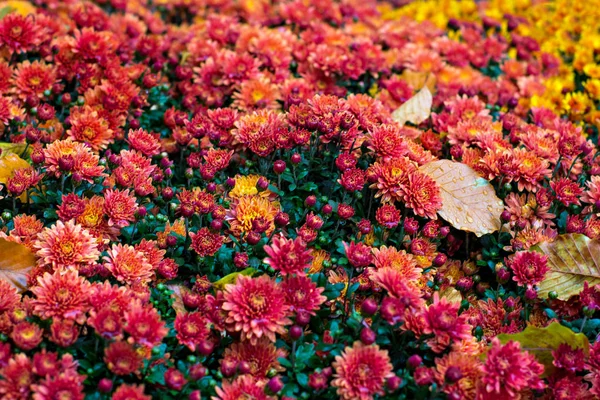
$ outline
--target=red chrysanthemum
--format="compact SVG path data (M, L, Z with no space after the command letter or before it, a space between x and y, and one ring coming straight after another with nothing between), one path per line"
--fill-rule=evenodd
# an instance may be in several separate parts
M282 349L278 348L264 336L255 344L245 341L238 343L232 343L229 347L225 349L221 363L228 363L235 365L241 362L247 362L250 366L249 374L258 378L265 378L271 369L280 372L286 370L278 363L278 358L286 356L286 352Z
M525 286L530 288L542 281L549 270L547 256L541 254L533 251L519 251L512 257L508 263L514 275L512 279L521 286Z
M117 375L127 375L133 373L141 368L143 364L143 356L133 345L123 341L117 341L112 343L105 349L104 356L104 361L111 372Z
M72 319L82 323L85 321L85 315L89 308L89 297L90 283L84 278L79 276L77 270L69 270L65 271L57 271L53 274L45 273L42 277L38 277L38 285L30 289L37 296L32 302L34 313L44 319L54 318L67 319Z
M96 263L97 260L100 255L98 248L97 240L78 224L73 221L68 221L65 223L57 220L56 224L39 234L39 238L34 244L34 248L37 252L39 265L51 265L54 269L67 268L75 268Z
M295 274L304 274L306 269L310 266L312 259L310 252L302 240L298 237L294 240L285 238L281 233L273 237L271 245L264 246L264 251L267 253L268 257L264 259L264 263L268 264L274 269L281 272L282 275Z
M0 279L0 314L12 310L19 304L21 297L18 293L15 287L5 280Z
M441 353L452 343L467 339L471 337L472 328L467 322L466 316L457 314L460 307L460 303L451 303L445 298L440 299L437 291L433 297L433 303L425 310L425 315L427 326L424 332L435 336L427 341L427 342L434 352Z
M338 181L346 190L351 192L356 191L361 191L365 184L365 175L364 171L358 168L351 168L344 171Z
M407 144L402 136L398 125L384 124L380 125L375 125L370 128L369 137L369 149L373 151L377 156L386 159L401 157L407 154Z
M136 130L130 130L127 138L127 142L131 148L138 151L143 154L147 157L151 157L156 155L160 153L161 146L158 135L151 134L141 128Z
M402 197L404 193L403 188L408 182L409 173L416 171L416 167L412 164L408 158L404 157L395 158L383 163L377 162L372 165L367 172L371 182L376 182L369 186L373 189L377 189L376 198L381 197L382 202L403 201Z
M160 316L155 308L149 305L143 305L139 302L135 302L124 314L125 325L124 329L133 339L137 343L151 348L160 344L162 340L168 333L165 323L161 320Z
M30 395L30 385L34 382L34 378L32 370L32 364L30 359L25 354L21 353L16 355L8 361L8 365L0 370L0 375L4 378L0 380L0 394L2 398L11 399L27 399Z
M435 181L427 175L417 171L409 173L406 185L402 190L402 199L407 207L413 209L414 213L422 217L433 219L437 218L436 212L442 207L442 200L439 187Z
M95 151L106 148L113 138L113 132L110 128L109 122L102 117L99 113L89 106L75 107L71 110L70 119L71 128L66 132L70 138L75 141L87 144Z
M213 233L207 228L201 228L197 233L191 232L190 235L192 242L190 247L201 257L210 256L214 255L221 247L223 244L223 238L221 235Z
M250 375L241 375L231 383L225 380L223 382L221 387L217 387L215 388L217 396L211 398L214 400L237 400L241 399L264 400L275 400L276 397L267 395L264 388L266 381L262 379L255 378Z
M110 226L114 225L121 228L128 226L130 222L135 221L135 213L138 207L136 199L128 190L109 189L104 192L104 210L108 218L108 225Z
M192 312L190 313L178 313L175 319L174 326L177 333L176 337L180 344L187 346L191 351L195 351L198 346L208 339L210 332L207 326L208 322L201 312Z
M401 212L392 204L384 204L376 210L376 219L379 224L386 228L391 229L397 226L401 219Z
M521 351L521 347L518 342L510 341L503 346L498 339L494 338L492 341L492 345L487 355L487 359L483 367L482 384L478 391L479 398L483 399L518 398L521 391L525 389L544 389L546 385L543 380L539 377L544 370L544 366L537 362L534 356L525 351Z
M455 399L474 400L476 397L476 385L481 375L481 362L477 354L459 351L451 351L451 352L435 360L436 367L433 373L435 380L445 393ZM450 382L447 381L447 376L452 378L459 377Z
M137 250L131 245L113 244L112 248L108 252L108 256L104 257L105 262L104 267L119 281L132 285L138 283L144 284L152 280L154 273L152 265L148 262L143 253Z
M79 196L73 193L71 193L62 196L61 203L57 208L57 214L62 221L67 221L80 216L84 212L85 208L85 201Z
M65 348L72 346L78 339L81 327L73 320L69 319L62 319L54 318L50 327L50 341L59 346Z
M585 356L583 348L572 348L569 344L563 343L558 346L558 348L552 351L552 356L554 357L553 364L555 366L571 373L575 373L584 369L585 367Z
M346 347L342 355L336 357L333 366L335 370L334 380L330 383L337 388L337 393L341 399L348 400L372 400L375 396L384 394L384 384L387 378L393 376L393 368L387 350L380 350L379 346L375 345L367 346L356 340L352 347Z
M13 74L13 80L19 97L25 99L29 96L43 98L45 90L50 90L57 79L56 76L55 67L39 61L35 61L32 63L27 60L16 67Z
M83 381L84 382L86 377L78 374L76 371L68 370L57 375L48 375L45 379L34 385L32 385L33 393L33 400L67 399L72 400L82 400L85 398Z
M144 395L144 385L132 385L122 384L116 389L111 398L111 400L152 400L152 397L148 395Z
M328 299L322 295L324 288L322 287L318 287L308 276L287 276L281 284L281 287L284 293L287 304L290 306L290 311L296 313L307 312L313 316L320 306Z
M573 204L577 205L581 204L579 198L583 193L583 189L576 183L568 178L562 178L550 182L550 185L555 194L556 199L564 205L568 207Z
M361 242L357 243L353 242L349 243L350 244L344 242L343 244L346 254L347 259L351 265L357 268L365 267L371 264L373 257L372 252L372 248L368 246Z
M273 343L276 339L276 333L285 333L284 326L291 324L291 320L287 316L289 307L286 303L283 291L268 275L263 275L257 278L253 278L245 276L239 276L237 282L226 286L225 291L225 301L222 306L223 310L227 312L226 323L229 330L240 332L243 340L248 340L254 344L263 336L268 337Z
M30 16L25 17L16 12L13 12L3 17L0 21L0 47L6 46L11 52L24 52L32 50L35 46L38 38L36 25L33 18Z
M119 338L122 336L122 317L118 312L108 307L104 307L89 317L87 322L89 326L93 327L97 334L106 339Z
M23 321L18 323L14 326L10 336L15 345L22 350L26 351L31 350L38 346L42 341L43 331L37 324L25 321Z

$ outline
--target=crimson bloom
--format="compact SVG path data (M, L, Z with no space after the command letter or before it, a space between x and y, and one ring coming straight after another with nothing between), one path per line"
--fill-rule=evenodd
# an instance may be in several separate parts
M265 258L264 262L269 265L274 269L281 272L282 275L295 274L304 274L306 269L309 267L312 261L312 256L303 241L298 237L294 240L285 238L282 233L272 238L272 245L264 246L264 250L269 257Z

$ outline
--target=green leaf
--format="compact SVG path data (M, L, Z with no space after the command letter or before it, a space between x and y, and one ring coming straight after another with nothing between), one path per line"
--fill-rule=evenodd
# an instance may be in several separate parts
M497 336L501 343L505 344L510 341L515 341L520 343L523 350L525 350L534 355L539 362L544 365L545 370L541 377L551 376L554 370L552 351L557 349L562 344L567 344L575 349L583 349L586 356L589 354L589 343L588 339L585 335L580 333L576 334L570 329L555 321L546 328L539 328L532 326L528 326L524 331L514 334L501 334Z
M12 8L8 6L7 6L0 9L0 19L1 19L11 12L14 9Z
M306 387L308 384L309 379L307 375L303 373L300 373L296 375L297 381L300 385Z

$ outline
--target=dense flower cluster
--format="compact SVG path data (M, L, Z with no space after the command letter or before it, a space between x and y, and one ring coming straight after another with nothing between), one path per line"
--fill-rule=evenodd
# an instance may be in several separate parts
M600 292L597 251L600 234L600 162L598 143L600 120L600 10L591 3L507 1L245 0L38 0L0 2L0 397L4 399L312 399L444 399L600 398ZM455 207L465 215L447 217L449 189L426 169L439 160L463 163L475 172L476 182L453 179L461 191L490 184L502 209L494 233L463 229L476 210ZM396 109L413 103L425 86L434 95L425 119L400 121ZM563 324L560 342L534 346L521 334ZM546 250L569 234L581 245L571 252ZM568 276L569 292L556 283L564 266L580 268Z

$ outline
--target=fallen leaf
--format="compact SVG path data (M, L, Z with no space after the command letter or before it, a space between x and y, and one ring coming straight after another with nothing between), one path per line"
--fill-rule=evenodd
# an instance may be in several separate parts
M213 283L213 287L219 290L223 290L227 284L235 284L236 280L239 275L252 276L257 270L253 268L247 268L239 272L234 272L229 274L217 281Z
M11 0L9 1L0 2L0 19L6 15L11 12L15 12L23 16L27 16L27 15L35 13L36 9L32 4L26 1Z
M544 365L545 369L542 377L550 376L556 369L553 363L552 351L557 349L562 344L568 344L571 348L578 349L583 349L586 356L589 354L589 342L586 336L581 333L576 334L570 329L557 322L554 322L547 327L543 328L528 326L524 331L514 334L501 334L497 336L501 343L505 344L510 341L515 341L521 343L521 348L534 355L539 362Z
M425 86L414 96L408 100L392 113L393 120L403 125L407 122L411 122L412 124L417 125L429 118L431 111L433 97L429 89Z
M416 88L427 86L427 87L431 93L435 93L436 87L436 78L434 74L427 72L421 72L413 71L409 69L405 69L400 76L401 79L408 83L411 87Z
M498 198L492 185L486 180L482 178L470 167L464 164L448 160L436 160L420 167L420 171L430 176L439 185L442 199L442 208L437 212L441 217L457 229L474 233L479 237L497 231L501 226L500 216L504 209L504 203Z
M588 282L592 286L600 283L600 240L594 240L582 234L565 234L559 236L552 242L545 242L532 247L531 250L540 252L548 257L548 263L549 271L544 279L539 285L539 295L545 299L550 291L556 291L560 300L566 300L573 295L579 294L583 287L584 282Z
M461 293L453 287L452 286L448 286L444 289L440 290L440 294L439 294L441 298L445 298L450 302L457 303L461 303L463 299Z
M17 154L12 153L0 158L0 183L6 184L9 178L13 176L14 171L22 168L26 168L30 166L28 162L20 158Z
M21 157L29 158L32 152L33 152L33 148L24 143L6 143L0 142L0 158L3 158L11 154L15 154Z
M15 243L0 237L0 279L4 280L16 287L19 292L23 292L27 287L27 276L32 267L36 264L36 257L32 251L23 244Z
M182 295L182 285L174 284L168 284L167 288L172 291L171 297L173 298L173 302L172 307L178 315L186 312L185 304L184 306Z

